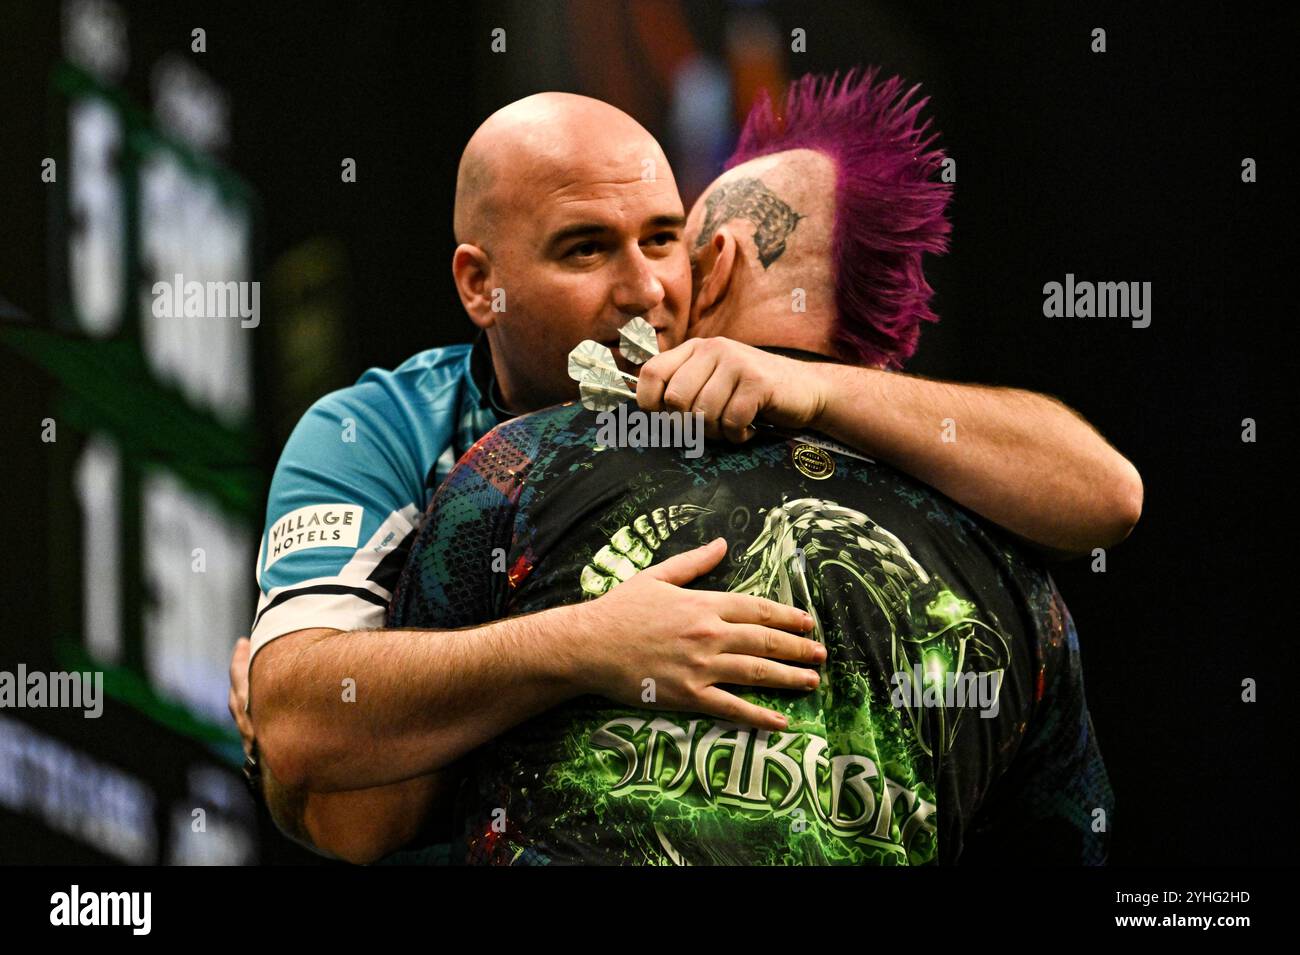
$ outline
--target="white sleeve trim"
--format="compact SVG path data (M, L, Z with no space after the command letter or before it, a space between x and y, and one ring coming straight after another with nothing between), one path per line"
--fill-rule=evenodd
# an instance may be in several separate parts
M419 526L423 515L412 503L391 513L337 575L295 582L274 588L260 595L251 636L250 665L257 651L275 638L300 629L326 628L344 630L382 628L392 593L368 578L385 556ZM374 596L369 599L357 591L364 591ZM332 587L335 592L321 591Z
M280 588L283 592L301 588L303 593L289 593L284 601L262 612L250 637L249 664L260 649L275 638L298 630L322 628L342 630L377 629L383 626L390 594L373 584L367 590L382 600L382 604L360 596L354 592L311 592L318 587L338 586L338 577L305 582L297 588Z

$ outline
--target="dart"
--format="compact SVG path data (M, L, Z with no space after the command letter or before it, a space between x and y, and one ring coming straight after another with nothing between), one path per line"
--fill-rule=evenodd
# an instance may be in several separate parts
M639 315L626 323L620 330L620 352L628 361L639 365L658 354L657 336L652 325Z
M568 354L568 373L571 378L580 382L587 378L592 370L613 373L635 383L636 377L618 369L612 351L607 347L591 340L587 340L582 342Z
M624 386L616 375L607 370L593 369L578 379L581 403L587 410L600 412L613 410L621 401L628 399L635 399L635 394Z

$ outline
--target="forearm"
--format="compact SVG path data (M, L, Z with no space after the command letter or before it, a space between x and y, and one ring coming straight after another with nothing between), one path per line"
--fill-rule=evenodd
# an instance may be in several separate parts
M871 369L821 364L818 369L828 376L827 397L815 428L909 472L970 509L1035 544L1064 555L1087 553L1093 548L1110 546L1125 538L1140 515L1143 488L1136 469L1079 416L1054 399L1028 391L942 382Z
M555 609L460 630L331 632L318 635L291 634L271 642L253 658L251 689L262 757L291 788L320 792L381 786L432 773L513 726L576 694L576 655L569 649L582 630L577 607Z

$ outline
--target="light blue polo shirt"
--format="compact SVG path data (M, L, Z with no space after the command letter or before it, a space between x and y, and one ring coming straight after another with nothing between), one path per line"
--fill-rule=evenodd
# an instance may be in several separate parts
M250 657L276 637L305 628L361 629L382 628L394 586L432 494L464 452L507 415L495 411L487 393L493 388L491 358L482 336L475 345L458 345L421 351L393 370L369 369L355 384L322 397L308 410L289 437L274 473L256 566L260 597L252 628Z

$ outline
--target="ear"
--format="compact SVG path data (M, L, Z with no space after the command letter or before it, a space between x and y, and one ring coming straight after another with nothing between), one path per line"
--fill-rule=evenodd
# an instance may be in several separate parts
M483 248L470 244L461 244L454 251L452 265L453 279L466 312L477 327L487 329L495 323L496 314L492 307L492 290L490 286L491 262Z
M709 248L699 259L701 268L709 268L700 283L693 310L698 318L705 319L721 305L729 291L736 263L737 241L728 226L724 225L719 228L710 241Z

